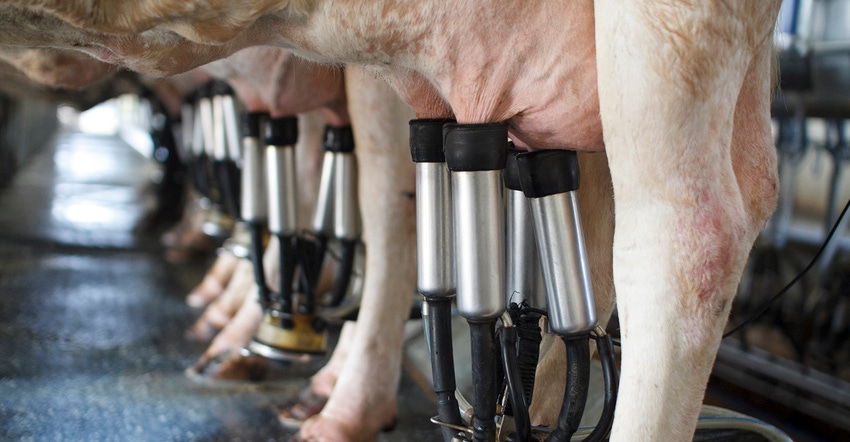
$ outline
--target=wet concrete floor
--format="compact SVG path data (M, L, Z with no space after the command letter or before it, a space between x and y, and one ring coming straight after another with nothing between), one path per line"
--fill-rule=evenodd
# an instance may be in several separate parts
M299 367L274 367L270 380L258 383L198 381L185 377L184 370L198 358L206 346L184 340L183 333L200 313L185 305L182 298L201 278L210 260L178 265L166 262L156 235L135 229L149 209L150 162L116 138L68 133L60 135L54 145L38 154L0 194L0 440L67 441L248 441L287 440L291 434L279 425L271 407L286 401L306 386L308 377L322 362ZM436 409L432 400L415 380L416 371L404 370L399 403L399 424L393 432L381 434L379 441L437 440L440 432L427 421Z

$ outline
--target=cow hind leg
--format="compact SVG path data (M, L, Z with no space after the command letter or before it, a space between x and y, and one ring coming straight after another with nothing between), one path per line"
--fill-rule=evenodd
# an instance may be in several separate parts
M250 292L253 281L253 275L252 264L248 260L237 258L236 265L232 276L222 294L214 301L208 305L201 316L186 333L188 338L197 341L206 342L210 340L232 320Z
M749 251L776 198L775 163L769 137L770 36L779 2L704 2L676 3L653 1L624 5L618 1L596 1L596 23L600 108L615 197L614 276L622 335L621 385L611 441L690 440L721 335Z
M202 281L187 295L186 302L190 307L197 308L202 308L214 301L217 297L223 293L235 270L240 259L231 253L226 252L218 255L213 265L205 275Z
M396 395L400 379L403 330L415 291L415 202L411 196L415 186L414 168L407 147L408 131L406 122L413 117L408 108L382 81L371 74L352 67L347 67L346 75L350 112L357 145L356 149L359 171L359 196L363 221L363 237L366 248L366 270L361 306L356 327L343 368L327 403L320 414L306 421L299 434L301 440L374 440L380 430L393 425L397 409Z

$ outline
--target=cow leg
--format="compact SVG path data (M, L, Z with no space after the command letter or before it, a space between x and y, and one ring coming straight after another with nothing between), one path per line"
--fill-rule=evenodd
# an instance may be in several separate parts
M595 6L600 108L614 191L616 212L613 269L622 332L622 372L612 441L691 440L707 380L749 250L776 200L776 164L769 134L769 99L771 35L779 2L707 2L673 3L662 1L627 3L598 0ZM740 138L733 143L733 120L739 120L734 135Z
M415 291L415 201L411 198L415 185L414 167L406 147L408 134L406 121L413 117L408 109L383 82L369 73L348 67L346 76L350 110L357 146L361 211L363 218L363 239L367 248L366 273L360 311L349 353L329 400L320 414L307 421L299 434L302 439L331 440L373 440L380 430L393 424L396 413L396 395L400 378L403 329Z
M262 317L262 309L257 299L257 285L250 283L248 293L235 316L215 337L208 348L195 364L187 370L187 374L191 376L199 375L215 379L241 380L258 380L264 377L268 369L268 361L260 356L253 355L247 357L241 356L241 349L247 345L254 335Z
M337 381L345 366L349 353L356 329L356 323L352 321L346 321L341 330L339 339L329 361L315 374L310 378L310 388L314 394L326 397L330 396Z
M218 255L213 265L198 285L191 290L186 299L186 303L193 308L203 308L212 302L223 293L235 271L240 258L229 252L223 252Z
M238 259L233 275L223 293L207 307L201 316L187 333L188 338L199 341L209 341L220 330L225 327L237 312L248 295L253 283L253 268L251 262L246 259Z
M305 420L319 413L330 396L340 374L343 370L347 359L356 328L356 323L352 321L346 321L343 326L338 340L329 361L317 372L310 379L310 385L296 397L279 406L274 408L282 425L288 428L300 428Z

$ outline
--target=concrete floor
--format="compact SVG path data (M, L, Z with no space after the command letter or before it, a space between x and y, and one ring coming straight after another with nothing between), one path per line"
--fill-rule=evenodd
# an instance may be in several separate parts
M322 362L300 367L274 367L269 380L261 383L196 381L185 376L183 371L199 357L205 346L181 338L198 314L182 302L189 289L199 281L210 262L177 265L166 262L156 236L134 231L147 212L150 162L115 138L71 133L61 135L53 146L39 153L0 194L0 440L67 441L237 441L286 440L291 434L279 425L271 407L286 401L307 385L307 378ZM419 376L406 369L402 379L399 424L393 432L381 434L379 441L437 440L440 431L427 421L436 409L432 400L413 379Z

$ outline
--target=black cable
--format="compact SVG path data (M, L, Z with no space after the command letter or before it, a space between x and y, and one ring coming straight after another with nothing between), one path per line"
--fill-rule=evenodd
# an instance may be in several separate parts
M431 349L431 364L433 379L433 389L437 399L437 405L438 415L441 422L459 426L463 425L459 410L458 402L455 396L456 384L451 329L451 315L452 297L435 296L424 300L428 307L428 312L426 324L428 331L429 348ZM447 427L443 427L444 442L450 442L457 431Z
M517 442L527 442L531 441L531 426L528 408L528 403L524 393L523 382L517 358L517 331L516 327L504 327L500 329L501 335L501 344L503 367L508 387L516 429Z
M850 207L850 200L848 200L839 216L819 249L806 267L794 278L769 300L762 305L759 310L728 332L723 335L724 339L739 331L766 312L770 306L782 296L810 271L819 259L829 243L833 238L838 228Z
M316 311L317 286L322 266L327 245L327 238L323 235L316 235L312 237L305 235L297 235L295 239L296 252L298 256L298 263L300 267L298 286L298 290L304 294L303 302L299 309L299 313L311 314Z
M582 442L596 442L604 440L609 433L612 427L617 398L618 382L618 374L610 335L603 336L595 336L595 340L603 371L603 376L605 380L604 400L604 404L601 416L594 429Z
M262 303L264 310L269 307L272 301L270 291L266 283L264 270L263 255L263 246L264 224L256 221L247 222L251 240L250 245L250 259L253 264L254 276L255 281L258 285L260 302Z
M567 376L563 403L559 414L558 425L556 429L550 433L545 442L569 442L572 436L577 430L585 408L588 391L590 364L590 358L588 340L588 334L577 337L562 337L566 348L567 360Z
M294 326L293 318L294 310L293 311L294 303L293 289L295 273L297 266L297 255L293 237L288 235L278 235L278 239L280 248L280 263L279 267L280 275L280 280L279 301L282 315L281 320L282 327L286 329L292 329Z
M468 321L470 329L471 355L473 364L472 369L473 393L473 442L489 442L495 440L496 430L494 419L496 412L497 387L496 380L496 370L498 354L497 345L495 341L495 320L489 320L481 322Z

